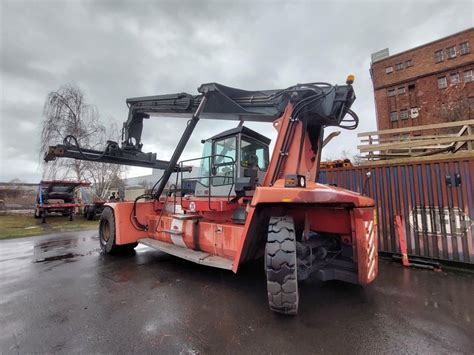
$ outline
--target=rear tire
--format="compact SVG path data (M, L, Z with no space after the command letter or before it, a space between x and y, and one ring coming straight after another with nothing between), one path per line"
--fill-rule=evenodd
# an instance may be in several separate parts
M282 217L271 217L269 223L267 241L265 251L265 270L267 278L267 289L269 306L271 310L288 315L296 315L298 310L299 296L298 290L297 271L296 239L293 218L290 216Z
M121 245L117 245L115 242L116 233L114 211L109 207L105 207L101 215L99 225L99 241L102 252L106 254L110 254L117 253L123 251L130 251L134 249L139 243L133 243Z
M101 249L105 254L109 254L118 251L118 247L115 243L115 235L116 231L115 224L114 211L109 207L104 209L103 213L102 213L99 225L99 241Z

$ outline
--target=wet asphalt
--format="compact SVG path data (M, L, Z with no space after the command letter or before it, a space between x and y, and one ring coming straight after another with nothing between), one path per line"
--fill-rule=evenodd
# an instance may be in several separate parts
M300 287L300 314L295 317L280 316L269 311L266 299L265 279L261 261L245 266L237 274L197 265L142 246L138 247L135 253L119 256L103 256L100 251L95 230L12 240L0 241L0 353L172 353L292 353L325 353L338 354L396 353L433 354L474 353L474 275L467 273L405 269L401 265L381 261L379 277L375 283L365 288L340 282L305 281Z

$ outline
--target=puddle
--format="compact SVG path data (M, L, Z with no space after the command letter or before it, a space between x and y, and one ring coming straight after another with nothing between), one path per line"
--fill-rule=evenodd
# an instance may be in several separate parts
M48 257L35 259L34 263L47 263L53 261L62 260L66 260L66 262L72 262L76 260L68 260L78 256L83 256L83 254L80 254L69 253L65 254Z

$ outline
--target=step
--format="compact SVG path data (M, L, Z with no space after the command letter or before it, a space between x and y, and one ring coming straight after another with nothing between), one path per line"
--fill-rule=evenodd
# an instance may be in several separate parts
M189 261L204 265L228 270L232 270L233 261L222 257L212 255L201 251L197 251L154 239L150 238L144 238L138 240L138 242L149 247L159 250L174 256L182 258Z
M199 219L203 217L201 215L193 214L175 214L171 215L172 218L182 220L186 220Z

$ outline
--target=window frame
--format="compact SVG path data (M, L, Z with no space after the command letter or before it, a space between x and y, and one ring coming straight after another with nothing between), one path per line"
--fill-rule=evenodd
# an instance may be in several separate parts
M439 63L444 62L444 51L442 50L438 50L434 52L434 55L435 63ZM438 55L439 54L441 55Z
M460 85L459 84L461 83L461 79L459 73L459 72L455 73L451 73L450 76L450 86ZM457 80L454 84L452 78L455 77L456 77L457 75Z
M474 76L473 69L468 69L463 72L463 79L465 83L474 81ZM466 76L466 72L467 73L470 72L470 75L468 76ZM466 80L467 77L469 77L469 80Z
M404 63L402 62L398 63L395 64L395 69L396 71L400 71L404 69Z
M398 95L403 95L407 93L407 90L405 86L400 86L402 87L398 87L397 92Z
M387 95L388 97L392 97L396 96L397 92L397 89L395 88L390 88L392 89L387 89Z
M414 66L414 62L413 59L409 59L405 61L405 67L408 68Z
M389 115L390 121L391 122L397 122L398 120L398 111L391 111Z
M409 119L410 115L409 114L408 109L404 109L400 110L400 115L399 113L400 120L405 120Z
M438 89L445 89L449 86L448 85L447 77L445 76L441 77L438 77L437 79L437 83ZM444 78L444 84L445 82L444 86L440 86L440 80L443 80Z
M452 46L447 48L446 49L447 60L456 58L457 55L456 46ZM452 49L452 54L451 52Z
M393 66L387 66L385 69L385 73L388 74L394 73L393 72Z
M469 41L464 41L459 44L459 54L461 55L465 55L470 53L470 48ZM466 46L463 46L464 45ZM467 50L464 50L465 49Z

